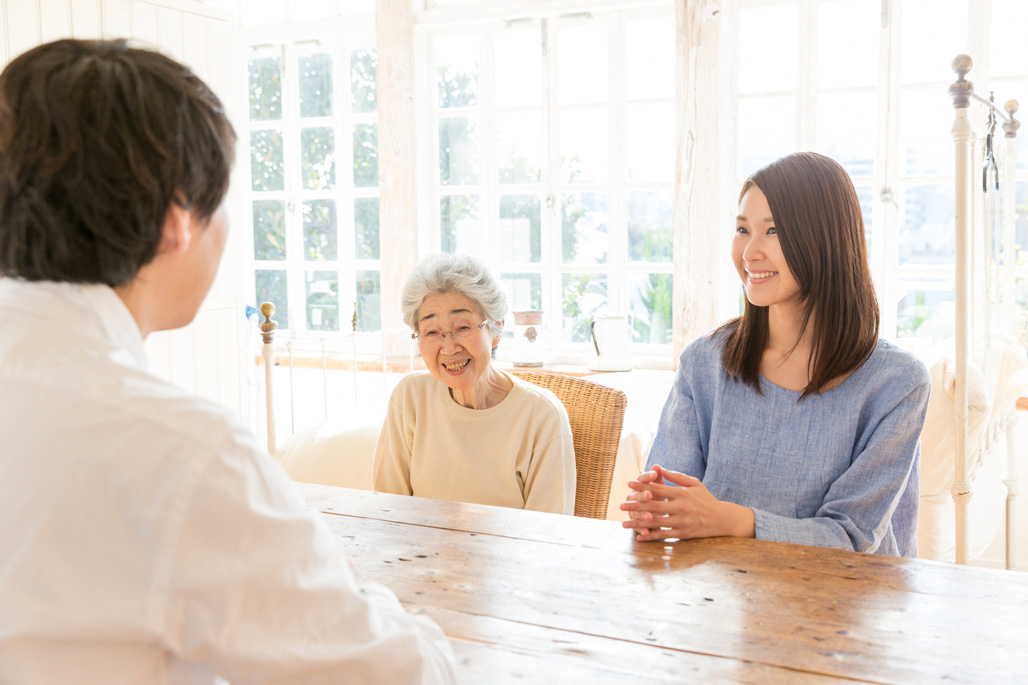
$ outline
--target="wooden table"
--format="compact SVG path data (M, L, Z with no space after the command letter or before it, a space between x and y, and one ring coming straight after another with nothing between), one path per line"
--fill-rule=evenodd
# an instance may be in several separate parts
M462 683L520 683L733 682L762 683L853 682L898 683L948 681L974 683L1028 682L1028 574L845 552L806 546L727 538L661 543L637 543L618 523L321 486L300 485L309 507L320 512L361 574L389 586L412 613L424 613L439 623L453 643Z

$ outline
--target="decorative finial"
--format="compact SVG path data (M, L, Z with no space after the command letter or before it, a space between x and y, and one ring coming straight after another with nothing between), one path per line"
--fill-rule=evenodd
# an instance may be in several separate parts
M966 75L971 69L974 63L968 54L960 54L953 59L951 65L953 71L957 73L957 81L953 83L948 87L948 91L953 101L953 107L956 109L967 108L969 103L971 93L973 92L973 83L964 79Z
M1009 116L1009 121L1004 122L1003 127L1005 131L1005 137L1010 138L1015 138L1016 134L1021 122L1015 119L1014 116L1019 108L1019 102L1015 99L1011 99L1006 102L1004 108L1007 112Z
M268 301L261 303L259 310L261 314L266 319L259 326L262 333L263 343L268 344L273 343L274 334L278 327L277 323L271 319L276 310L274 304Z
M354 333L357 331L358 321L358 314L357 309L358 305L355 301L354 306L354 313L352 319L352 329Z

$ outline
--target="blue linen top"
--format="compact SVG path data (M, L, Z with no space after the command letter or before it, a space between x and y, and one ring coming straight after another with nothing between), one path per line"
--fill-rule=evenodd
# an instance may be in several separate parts
M931 380L923 364L911 354L880 339L870 357L839 386L799 401L802 392L785 389L760 377L763 396L750 386L729 377L720 360L729 333L722 331L702 336L684 349L674 384L664 408L646 468L656 464L699 478L715 497L754 509L756 538L898 556L915 556L919 479L919 437L925 418Z

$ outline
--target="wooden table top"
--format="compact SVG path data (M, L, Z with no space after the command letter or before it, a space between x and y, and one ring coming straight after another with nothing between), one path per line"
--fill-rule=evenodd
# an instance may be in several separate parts
M491 683L725 682L768 683L848 682L903 683L945 680L972 683L1028 682L1028 574L744 539L720 538L670 543L638 543L616 522L299 484L309 508L320 512L360 573L391 588L409 611L433 617L452 640L462 683Z

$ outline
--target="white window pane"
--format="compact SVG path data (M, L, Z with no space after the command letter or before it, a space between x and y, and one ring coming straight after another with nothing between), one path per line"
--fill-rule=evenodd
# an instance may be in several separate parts
M739 178L745 178L762 166L796 150L796 101L794 97L771 97L769 98L749 98L739 101L738 133L739 155Z
M666 273L630 274L628 281L632 340L636 342L652 344L670 344L672 336L671 320L672 314L672 275Z
M377 51L373 49L358 49L351 52L350 71L351 93L351 108L354 113L368 113L377 111Z
M499 182L518 184L540 182L543 157L543 134L542 113L537 111L500 114L496 115L497 137L497 161Z
M313 190L330 189L335 187L335 155L334 130L329 127L314 127L301 129L300 143L301 147L301 172L304 188Z
M866 183L855 182L855 189L860 206L864 225L865 240L869 248L872 240L872 228L874 197L874 189L870 184L870 179Z
M1028 123L1025 123L1028 113L1028 80L1021 80L1013 82L1006 81L1001 84L997 84L995 93L997 104L1003 107L1008 100L1013 99L1018 101L1020 108L1014 115L1021 123L1015 138L1016 159L1016 168L1019 172L1028 170ZM1002 132L1001 123L997 121L997 134L1003 137L998 138L999 146L1005 151L1007 143L1005 136ZM997 158L1003 159L997 152Z
M671 189L658 191L632 191L627 194L628 258L634 262L672 263L673 229L673 203Z
M901 222L900 226L898 262L900 266L953 265L955 248L954 191L952 183L915 185L905 189L901 195L900 212Z
M607 28L606 24L591 24L563 28L559 31L557 68L558 100L560 104L578 104L606 102L608 95L608 51Z
M510 31L497 34L495 38L495 99L497 107L528 106L540 105L542 97L542 71L541 36L538 27L530 31Z
M358 124L353 127L352 141L353 149L353 182L355 187L378 187L378 153L377 124Z
M954 117L951 100L947 92L941 89L901 91L899 106L898 157L900 173L909 174L952 174L954 167L954 151L951 134Z
M897 323L897 337L914 336L934 341L943 340L954 336L954 286L952 280L945 278L903 279L897 285L896 293Z
M380 259L379 218L379 198L354 198L354 231L355 253L356 259Z
M816 122L816 151L831 157L840 163L851 176L873 176L877 139L877 96L872 93L849 93L841 94L821 95L817 97Z
M362 332L369 331L376 331L381 329L381 276L379 271L359 270L356 274L356 290L358 323L357 330Z
M561 111L559 129L561 163L561 178L564 183L601 183L607 180L608 150L608 111L604 108L591 108Z
M473 35L463 37L446 37L438 39L435 44L436 71L438 102L439 108L463 107L478 104L478 67L479 47L478 38Z
M578 193L565 196L562 202L562 252L564 264L606 264L609 247L608 215L606 195L601 193Z
M300 102L300 117L318 117L331 116L332 112L333 93L332 88L332 55L324 53L299 56L298 63Z
M673 16L649 18L627 22L625 29L625 64L626 74L625 91L627 99L673 98L675 83L675 20Z
M305 273L306 287L307 330L334 331L339 331L339 314L338 273L334 271L315 271Z
M1028 25L1028 3L1023 0L992 0L992 28L990 44L991 49L990 62L990 72L992 76L1007 76L1028 74L1028 49L1025 32ZM1028 102L1028 95L1021 91L1021 99Z
M501 262L537 263L541 262L541 204L539 196L535 195L500 195L499 208L499 221L497 235L497 257Z
M875 85L879 78L880 3L865 0L835 0L822 2L818 8L817 83L820 88Z
M775 7L765 7L740 10L740 39L739 92L765 92L791 90L796 87L797 71L797 12L795 4Z
M968 52L968 15L967 0L904 0L902 7L900 73L902 83L912 83L938 81L952 81L956 78L950 66L955 55Z
M269 57L248 60L248 75L249 105L250 121L280 120L282 116L282 108L281 59L277 57Z
M480 197L476 195L453 195L440 198L440 234L441 238L440 251L471 255L485 260L484 233L479 211Z
M625 155L626 159L626 180L630 182L669 182L673 181L676 149L670 142L675 140L674 113L673 104L650 104L630 105L626 107Z
M605 274L592 273L594 274L563 274L562 280L563 290L563 308L562 337L564 342L587 342L591 341L590 324L593 318L607 309L607 278Z
M499 278L501 287L507 296L510 312L529 310L538 310L542 309L541 284L541 275L529 273L502 273ZM508 319L508 325L504 333L513 332L513 326L509 325L513 319Z
M304 258L308 261L334 261L338 260L336 206L335 200L314 200L304 202L302 206L304 237Z
M1018 182L1016 186L1015 205L1015 264L1022 265L1028 264L1028 182ZM1025 291L1024 296L1028 296L1028 291Z
M258 200L252 202L254 249L254 260L271 261L284 261L286 257L286 234L285 205L284 201L276 201Z
M439 120L439 156L440 182L445 185L466 185L479 183L479 137L474 121L465 117L448 117Z
M250 132L251 174L251 188L255 191L275 191L284 189L285 167L284 160L283 135L281 131L275 130L259 130Z

